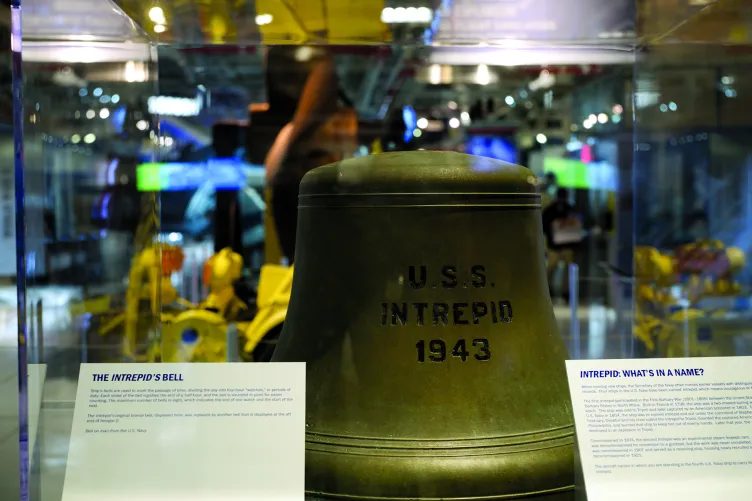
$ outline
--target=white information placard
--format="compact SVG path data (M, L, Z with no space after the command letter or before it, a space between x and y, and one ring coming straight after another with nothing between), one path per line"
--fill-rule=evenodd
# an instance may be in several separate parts
M588 501L664 501L668 499L687 501L723 501L749 498L752 491L752 357L729 357L725 358L659 359L567 361L567 371Z
M250 499L304 501L305 363L219 363L215 364L81 364L62 501L131 501L136 499L237 501Z

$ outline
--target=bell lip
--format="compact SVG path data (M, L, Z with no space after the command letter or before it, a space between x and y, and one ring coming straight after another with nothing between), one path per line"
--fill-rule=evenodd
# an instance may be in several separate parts
M306 450L332 451L338 449L346 450L353 454L355 450L368 450L374 455L390 455L402 450L407 454L411 451L428 449L443 454L450 454L458 451L474 449L483 450L485 454L502 453L511 449L524 450L525 446L536 445L538 449L542 444L573 440L575 433L574 423L570 423L565 425L523 433L483 437L432 439L377 438L361 436L341 435L311 431L306 431ZM380 454L376 451L385 451Z
M574 483L570 485L548 489L523 493L506 494L485 496L461 497L433 497L429 498L401 497L378 497L370 496L366 497L347 494L339 494L324 492L305 490L306 497L306 501L331 500L351 500L374 501L480 501L501 501L521 499L540 499L545 496L565 495L570 492L574 493L576 487Z
M392 152L353 158L321 166L306 173L300 184L299 192L300 196L323 195L382 195L395 194L425 197L444 194L458 194L475 195L484 194L507 195L538 195L539 180L531 170L522 166L494 159L455 152L439 151L414 151L410 152Z
M404 501L412 499L459 501L479 500L540 499L573 491L575 487L575 455L574 436L540 448L491 454L456 454L447 456L426 454L396 455L386 457L313 450L306 449L306 494L321 499L353 499L395 501ZM417 483L432 486L439 497L419 497L403 494L406 487ZM362 478L378 470L379 493ZM462 472L465 491L457 491L456 481L458 472Z

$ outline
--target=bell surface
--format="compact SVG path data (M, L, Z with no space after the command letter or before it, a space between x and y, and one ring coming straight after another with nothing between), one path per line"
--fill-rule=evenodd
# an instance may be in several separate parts
M321 167L307 173L300 186L296 265L289 310L273 361L305 361L307 365L306 452L306 490L309 499L409 500L570 500L574 498L574 426L565 370L566 349L557 329L547 284L539 195L535 175L526 168L492 159L450 152L417 151L365 156Z

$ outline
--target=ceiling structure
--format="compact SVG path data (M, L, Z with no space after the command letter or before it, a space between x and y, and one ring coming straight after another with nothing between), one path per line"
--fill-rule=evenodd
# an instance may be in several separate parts
M265 100L263 47L271 44L326 45L334 52L343 89L364 120L382 120L404 103L425 110L441 110L452 100L464 109L491 95L521 95L545 68L556 80L540 92L531 92L530 102L536 109L542 106L542 95L549 90L562 97L574 87L616 65L633 65L633 47L646 41L654 43L725 40L738 44L751 41L743 27L750 24L744 0L641 0L635 13L632 0L601 0L301 0L30 0L24 4L24 42L58 43L70 39L157 45L155 74L149 76L160 95L191 97L200 85L211 93L211 110L206 119L247 117L247 105ZM478 67L488 60L491 87L476 79ZM80 70L79 78L95 80L98 73L91 63ZM414 22L394 22L396 17L421 14L430 10L430 19L417 17ZM53 73L62 69L51 64L50 85ZM153 13L160 8L161 18Z
M138 28L137 23L109 0L23 0L22 33L24 41L42 42L47 41L53 42L77 40L84 41L117 42L128 41L136 43L149 41L149 33Z
M550 0L361 0L271 0L206 2L201 0L117 0L118 5L160 44L160 92L178 95L191 83L207 87L226 104L236 101L259 102L264 98L263 46L270 44L327 44L336 54L337 66L345 92L355 104L359 114L365 120L384 119L396 104L413 103L417 107L428 107L444 100L445 95L458 94L457 88L440 87L426 79L414 78L416 70L425 69L431 53L442 55L446 45L462 45L494 40L497 32L523 39L555 43L598 40L599 44L629 46L634 35L634 15L630 10L631 0L618 0L608 9L594 7L600 0L558 0L556 9L550 9ZM500 92L523 89L528 80L536 78L542 65L523 63L532 55L527 51L516 65L533 66L513 75L507 71ZM471 103L487 94L483 87L471 81L459 87L460 101ZM451 64L480 64L463 54ZM382 18L393 21L400 16L413 16L414 22L382 22ZM537 54L550 59L550 51L543 46ZM164 19L151 15L155 6L160 8ZM154 34L155 27L161 22L165 29ZM477 45L469 53L479 54ZM512 33L510 26L522 27ZM419 17L429 11L429 18ZM609 38L599 38L605 32Z
M235 1L169 0L145 2L141 0L118 0L117 4L146 32L150 32L159 45L159 74L160 92L169 95L182 95L192 85L201 85L211 90L213 106L235 107L236 114L249 103L264 102L264 46L272 44L293 44L302 46L327 44L335 55L338 71L344 92L356 106L359 114L365 121L384 117L385 108L406 59L416 55L429 22L384 24L380 19L385 8L422 9L432 14L441 0L366 0L267 0ZM161 16L154 16L154 7L161 9Z

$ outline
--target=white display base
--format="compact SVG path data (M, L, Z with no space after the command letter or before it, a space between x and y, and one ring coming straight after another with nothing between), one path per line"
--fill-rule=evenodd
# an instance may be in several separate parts
M241 363L219 364L82 364L80 373L62 501L131 501L135 499L236 501L253 499L302 501L304 497L305 363Z
M29 462L31 463L34 456L35 445L38 432L39 420L41 410L44 384L46 378L47 364L28 364L28 440Z
M728 357L720 358L566 361L579 447L588 501L664 501L668 499L687 501L721 501L748 499L752 490L752 363L752 357Z

